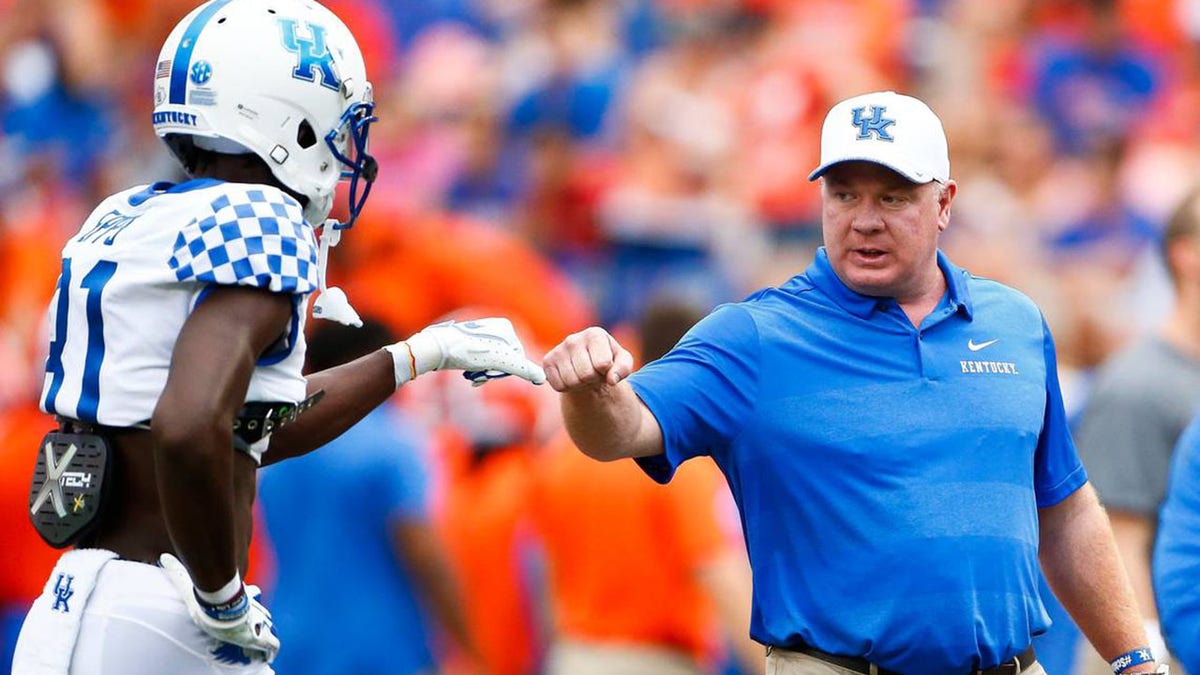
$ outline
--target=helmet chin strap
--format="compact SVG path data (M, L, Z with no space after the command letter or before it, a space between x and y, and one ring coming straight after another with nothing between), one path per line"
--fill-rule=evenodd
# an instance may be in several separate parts
M341 233L337 221L330 219L323 224L318 251L318 267L319 295L313 305L311 314L316 318L332 320L347 326L360 327L364 324L359 315L349 303L345 293L339 287L326 287L326 277L330 249L336 247L340 240Z

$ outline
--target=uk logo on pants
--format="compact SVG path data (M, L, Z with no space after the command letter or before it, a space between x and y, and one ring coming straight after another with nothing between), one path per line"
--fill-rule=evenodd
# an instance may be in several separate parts
M54 587L55 601L52 607L52 611L59 611L69 614L70 610L68 602L75 592L71 587L74 576L61 573L57 576Z

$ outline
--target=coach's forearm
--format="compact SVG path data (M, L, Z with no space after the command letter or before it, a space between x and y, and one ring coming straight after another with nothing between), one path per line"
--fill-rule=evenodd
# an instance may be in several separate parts
M1060 504L1040 510L1040 557L1046 577L1055 593L1093 646L1107 661L1130 650L1147 646L1147 638L1133 593L1118 554L1107 518L1091 486L1085 485ZM1128 672L1152 672L1154 667L1147 665Z
M657 420L636 394L628 382L623 381L615 385L605 384L563 392L561 396L562 412L566 428L577 447L585 454L597 460L608 461L631 457L650 456L663 453L663 439Z
M1151 516L1130 511L1110 508L1106 511L1110 520L1115 543L1129 577L1139 609L1145 619L1157 623L1158 617L1151 577L1151 552L1154 543L1155 525Z

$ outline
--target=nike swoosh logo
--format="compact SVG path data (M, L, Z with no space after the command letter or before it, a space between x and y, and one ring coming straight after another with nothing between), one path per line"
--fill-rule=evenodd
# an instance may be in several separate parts
M998 339L994 339L980 343L975 343L973 339L968 341L968 349L973 352L979 351L992 345L998 342Z

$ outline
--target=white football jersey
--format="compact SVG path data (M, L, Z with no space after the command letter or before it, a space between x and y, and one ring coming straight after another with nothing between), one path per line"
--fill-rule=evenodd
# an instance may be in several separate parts
M245 401L301 401L307 388L303 377L305 296L317 287L316 235L303 218L300 203L275 187L198 179L175 185L162 182L121 192L103 200L63 249L61 274L48 313L51 340L41 401L43 411L82 421L120 427L147 423L165 386L175 341L190 313L215 285L242 285L293 295L294 307L289 333L258 359Z

